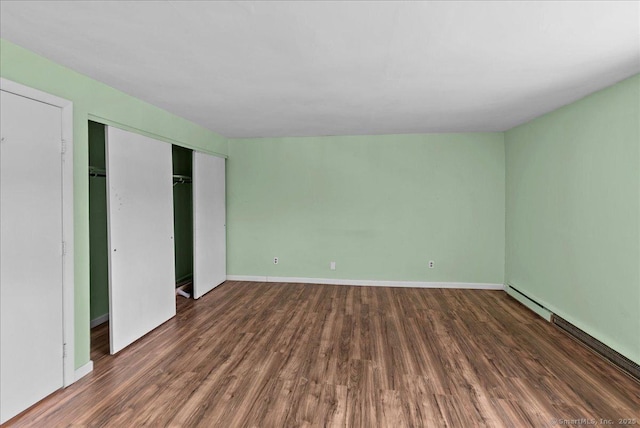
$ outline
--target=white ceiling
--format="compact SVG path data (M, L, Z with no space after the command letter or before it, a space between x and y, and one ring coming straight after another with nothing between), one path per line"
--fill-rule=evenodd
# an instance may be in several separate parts
M489 131L505 130L623 79L640 71L640 2L628 2L543 2L188 2L184 1L100 2L14 2L0 1L0 36L73 69L229 137L246 137Z

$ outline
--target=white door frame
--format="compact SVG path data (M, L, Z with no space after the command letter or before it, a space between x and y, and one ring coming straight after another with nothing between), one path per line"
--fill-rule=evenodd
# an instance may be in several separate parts
M62 280L63 322L63 383L65 387L76 381L74 362L75 349L74 342L74 206L73 195L74 191L73 178L73 105L71 101L31 88L4 78L0 78L0 90L48 104L60 108L62 116L62 139L61 143L62 181L62 240L63 252L62 261L63 265L62 270L63 276Z

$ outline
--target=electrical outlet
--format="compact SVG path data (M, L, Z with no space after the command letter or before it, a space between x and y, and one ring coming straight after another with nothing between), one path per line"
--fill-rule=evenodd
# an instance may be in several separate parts
M430 268L434 268L435 266L435 262L433 261L429 261L428 263L428 267Z
M279 261L278 257L274 257L273 262L276 266L277 265Z
M332 270L336 270L336 263L337 262L333 261L331 262L330 263L330 269Z

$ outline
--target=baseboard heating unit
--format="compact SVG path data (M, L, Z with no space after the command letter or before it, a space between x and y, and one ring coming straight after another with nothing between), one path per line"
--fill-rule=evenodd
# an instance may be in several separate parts
M587 333L560 317L552 313L551 321L554 325L563 331L577 341L601 356L631 376L640 381L640 365L632 361L591 336Z
M569 322L551 311L535 300L518 290L510 284L506 284L505 292L536 313L569 336L574 340L596 353L616 366L625 373L639 381L640 381L640 365L632 361Z
M517 300L525 306L549 322L551 322L552 312L533 299L528 296L517 289L510 284L506 284L505 291L512 297Z

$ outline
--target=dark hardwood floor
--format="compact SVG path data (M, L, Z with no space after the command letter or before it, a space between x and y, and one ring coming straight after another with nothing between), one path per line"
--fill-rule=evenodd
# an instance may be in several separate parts
M94 371L67 389L59 391L6 424L14 426L162 426L249 427L331 426L372 427L501 427L552 426L553 420L606 419L616 424L621 418L640 418L640 385L560 332L501 291L421 289L292 284L227 282L197 301L178 298L178 315L115 356L109 356L106 325L92 331Z

